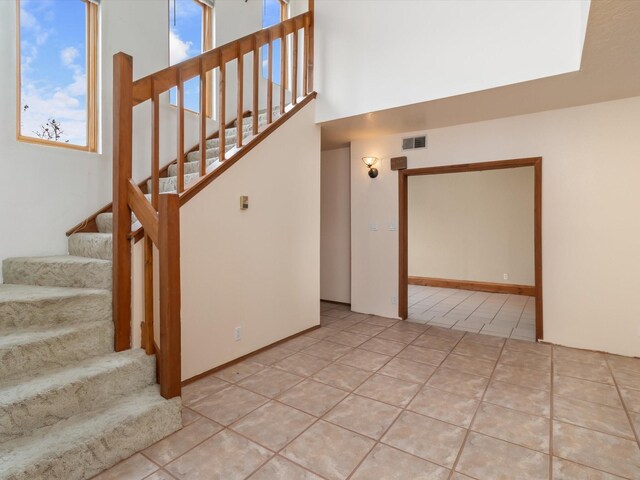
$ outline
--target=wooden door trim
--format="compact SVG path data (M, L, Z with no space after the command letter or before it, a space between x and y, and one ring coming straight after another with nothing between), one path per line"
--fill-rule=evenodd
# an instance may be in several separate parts
M408 318L408 283L409 279L408 270L408 177L413 176L493 170L534 166L534 261L535 283L536 325L536 340L543 340L543 299L542 276L542 157L525 158L484 162L398 170L399 218L399 253L398 316L403 319Z

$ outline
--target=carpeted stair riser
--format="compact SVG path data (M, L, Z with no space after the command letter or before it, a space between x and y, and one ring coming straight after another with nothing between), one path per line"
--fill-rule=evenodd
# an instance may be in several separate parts
M192 162L184 162L184 174L195 174L199 173L199 163L197 160ZM177 176L177 164L171 164L168 169L168 176L173 177ZM214 158L207 158L206 163L207 167L211 165L219 159L216 157Z
M112 234L108 233L75 233L68 237L68 247L69 255L107 260L111 260L113 248L112 243Z
M225 137L225 153L236 146L236 134L234 129L234 133L231 135L227 134ZM214 138L212 139L208 139L205 144L207 150L214 149L219 147L219 138ZM252 135L249 133L244 133L242 138L246 138ZM190 152L186 155L192 154L194 152Z
M216 138L216 145L207 145L206 156L207 159L219 158L219 145L218 147ZM198 162L200 159L200 150L196 150L188 153L185 158L185 162ZM236 146L235 141L229 145L229 143L225 144L225 152L228 152ZM207 142L214 142L211 140Z
M114 328L111 320L61 326L36 330L32 329L16 331L4 336L0 336L0 383L15 379L20 375L35 374L44 369L52 369L76 363L97 355L105 355L113 351L113 340Z
M18 329L69 325L73 324L100 321L112 322L112 298L111 291L102 289L87 289L48 287L40 287L28 285L0 285L0 332L12 331Z
M171 177L164 177L159 179L160 193L165 193L172 192L177 190L177 176ZM198 173L191 174L184 174L184 187L196 182L200 177ZM151 180L148 180L147 187L148 191L152 191Z
M97 410L80 414L52 426L34 431L31 437L21 438L0 446L0 478L10 480L84 480L89 479L122 460L162 439L181 428L181 402L179 397L168 401L161 398L156 385L139 391Z
M70 287L89 288L112 289L112 265L110 261L106 260L72 256L54 256L52 257L21 257L5 259L3 263L3 275L5 283L13 284Z
M146 355L144 351L138 349L99 357L93 357L74 366L48 371L37 377L24 378L7 385L0 385L0 444L18 437L26 435L35 429L53 424L61 420L83 412L89 411L125 395L155 383L155 357Z
M106 233L113 234L113 212L100 213L96 218L96 223L98 230L98 232L102 233ZM137 222L137 217L132 213L132 225Z

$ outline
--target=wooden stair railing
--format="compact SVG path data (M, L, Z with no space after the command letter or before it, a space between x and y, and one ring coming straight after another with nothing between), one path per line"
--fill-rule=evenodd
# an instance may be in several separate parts
M180 206L257 144L262 136L266 136L285 120L286 84L291 85L291 114L316 96L313 90L313 0L309 0L309 11L137 80L133 81L133 58L121 52L114 56L114 118L113 219L113 310L115 330L115 350L120 351L131 348L132 254L131 213L135 214L144 231L144 290L145 316L142 328L142 344L148 354L157 354L158 380L162 397L169 398L180 396L181 390L180 250ZM176 87L177 109L177 192L159 194L160 174L160 95ZM147 101L151 102L151 201L147 200L142 189L132 180L133 109ZM184 183L185 148L184 143L184 83L195 77L200 78L199 161L198 170L199 180L187 187ZM206 163L207 119L206 114L208 103L205 78L218 69L218 134L220 166L208 173ZM237 132L235 150L225 154L227 63L237 61ZM252 138L243 141L244 93L244 58L248 53L253 55ZM268 48L268 62L266 127L260 132L258 124L260 51L262 47ZM280 39L280 118L273 120L273 43ZM158 249L159 343L155 344L154 327L154 310L153 259L154 245ZM303 30L301 97L298 91L299 37ZM289 59L287 49L289 37L292 45ZM287 82L287 66L291 64L291 74Z

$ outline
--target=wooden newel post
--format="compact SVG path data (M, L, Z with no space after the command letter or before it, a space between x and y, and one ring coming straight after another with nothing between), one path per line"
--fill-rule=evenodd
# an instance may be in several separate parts
M159 379L161 395L168 399L181 395L181 327L180 244L179 196L175 194L161 194L159 204L159 284L160 306L160 342Z
M114 55L113 76L113 245L112 274L113 289L112 293L114 328L114 347L116 351L128 350L131 346L131 243L130 237L131 225L131 210L128 203L128 183L132 173L132 121L133 99L132 87L133 81L133 58L121 52Z

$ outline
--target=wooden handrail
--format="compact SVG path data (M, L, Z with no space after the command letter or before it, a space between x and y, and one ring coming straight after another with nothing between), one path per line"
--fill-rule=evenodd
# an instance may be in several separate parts
M154 80L161 93L177 86L177 72L181 70L183 83L199 75L200 71L200 62L203 61L207 71L213 70L222 64L234 60L240 55L244 55L262 47L270 42L270 39L282 38L298 30L311 27L312 12L307 12L280 23L256 32L224 45L213 49L157 72L137 80L133 84L133 106L137 105L151 99Z
M153 207L151 203L148 202L139 187L130 179L128 185L128 201L131 209L141 224L146 233L157 246L159 243L158 227L159 220L159 216Z
M137 80L133 81L133 58L123 53L114 55L114 125L113 214L114 218L113 245L113 297L116 351L125 350L131 347L131 303L132 243L131 220L133 212L144 231L144 320L142 324L142 344L148 354L155 353L161 394L166 398L178 396L181 390L180 249L180 206L254 147L257 143L313 98L313 10L259 31ZM176 89L177 109L176 156L176 192L160 194L160 95L172 88ZM151 102L151 154L150 201L132 178L133 108L147 101ZM199 76L200 89L198 143L192 150L200 153L197 174L200 178L193 186L185 184L185 82ZM207 116L212 110L207 85L214 69L218 69L218 109L217 156L222 165L207 173ZM236 106L232 110L237 115L235 148L226 153L227 63L233 61L237 63ZM268 49L268 72L266 84L266 127L260 132L258 119L259 95L260 50L263 46ZM252 131L254 138L243 140L245 78L252 78ZM154 245L158 250L159 344L155 345L154 324ZM273 71L279 67L280 117L274 120L273 89ZM300 30L304 30L302 66L302 99L298 97L299 49ZM244 58L248 53L253 55L252 75L245 76ZM280 65L274 65L274 42L280 40ZM292 109L286 111L287 85L291 85ZM294 42L290 53L286 45L290 34ZM290 78L287 67L289 60L293 64Z

